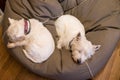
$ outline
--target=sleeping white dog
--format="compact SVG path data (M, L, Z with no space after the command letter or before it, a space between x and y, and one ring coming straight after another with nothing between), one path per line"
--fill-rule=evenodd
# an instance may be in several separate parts
M7 31L7 35L9 39L9 41L7 45L8 48L13 48L19 46L23 47L23 51L27 58L36 63L41 63L49 58L52 53L53 53L55 46L54 41L51 34L47 29L47 28L44 27L42 23L37 20L33 19L25 20L24 19L18 20L11 19L9 18L10 25L7 30L6 33Z
M57 48L60 49L63 47L65 47L67 49L72 51L72 57L74 61L78 63L82 63L87 59L91 57L95 52L97 50L100 48L100 45L92 45L92 43L86 39L85 34L84 26L81 23L77 18L71 15L62 15L62 16L58 18L55 22L56 29L58 36L59 39L57 43Z

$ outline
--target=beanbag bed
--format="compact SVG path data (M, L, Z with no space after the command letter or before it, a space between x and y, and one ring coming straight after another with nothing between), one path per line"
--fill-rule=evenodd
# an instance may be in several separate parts
M93 44L97 44L101 45L101 48L97 51L93 57L89 59L85 62L81 64L76 64L73 60L71 56L71 52L63 48L61 52L56 48L55 49L53 53L49 58L49 59L42 63L34 63L29 60L24 54L21 47L18 47L10 49L6 48L10 53L12 55L27 68L31 71L41 76L43 76L51 79L60 80L84 80L92 78L99 72L103 69L106 64L111 56L117 44L120 39L120 0L7 0L6 3L3 21L2 23L3 29L3 35L7 29L9 25L8 17L18 20L22 18L29 19L34 18L42 22L46 22L44 24L46 27L51 33L54 39L56 45L57 40L56 37L57 35L54 24L55 20L60 16L64 14L70 14L78 18L83 24L85 28L86 32L87 39L91 41ZM8 38L5 34L4 38L4 42L6 46L8 42Z

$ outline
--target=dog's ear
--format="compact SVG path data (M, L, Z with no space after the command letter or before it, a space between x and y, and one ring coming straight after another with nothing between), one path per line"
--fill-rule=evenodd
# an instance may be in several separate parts
M76 37L77 41L80 40L81 36L80 32L79 32Z
M97 51L101 46L102 45L93 45L94 50Z
M8 18L10 24L12 24L14 21L14 19Z

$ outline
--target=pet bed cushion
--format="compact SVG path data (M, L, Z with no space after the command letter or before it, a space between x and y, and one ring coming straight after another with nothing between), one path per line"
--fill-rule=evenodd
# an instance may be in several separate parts
M19 19L24 18L26 19L33 18L37 19L42 22L46 22L45 25L52 34L56 44L56 33L54 24L53 24L56 18L63 14L70 14L75 16L82 22L85 27L86 31L86 35L88 39L88 40L92 41L93 44L99 44L102 46L101 47L92 58L86 61L85 63L81 64L77 64L73 61L71 57L71 53L67 50L63 49L61 52L56 48L55 50L48 60L40 64L38 64L34 63L27 59L22 51L22 47L18 47L11 49L6 48L10 53L12 55L27 68L33 72L37 74L51 79L62 80L83 80L91 78L95 76L100 70L104 68L105 65L111 56L113 51L115 48L117 43L120 39L120 29L119 31L120 25L120 0L7 0L4 14L3 23L3 34L9 26L8 17L15 19ZM4 39L5 43L5 45L7 44L8 40L7 36L5 35Z

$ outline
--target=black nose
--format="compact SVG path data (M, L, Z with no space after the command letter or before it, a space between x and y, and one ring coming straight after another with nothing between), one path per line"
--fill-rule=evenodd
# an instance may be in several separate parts
M71 48L69 51L72 53L72 52Z
M81 64L81 59L77 59L77 63L80 64Z

